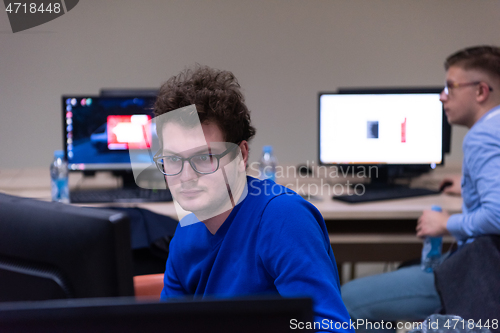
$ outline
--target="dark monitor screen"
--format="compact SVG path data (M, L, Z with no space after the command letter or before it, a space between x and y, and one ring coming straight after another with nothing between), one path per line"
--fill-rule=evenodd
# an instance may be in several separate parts
M159 93L159 89L145 88L101 88L99 94L100 96L105 97L120 97L141 96L148 96L157 97Z
M0 302L10 301L97 297L134 296L133 286L129 220L127 215L113 211L81 207L12 196L0 193Z
M319 93L319 160L322 165L353 165L422 166L430 170L438 165L444 165L444 154L449 144L450 130L439 98L440 88L413 88L409 89L376 89L342 90L337 93Z
M0 331L5 333L16 332L115 332L119 333L134 332L159 332L182 333L189 332L220 333L291 332L304 327L313 321L312 299L306 298L256 298L247 299L188 301L175 301L159 303L141 303L125 299L111 299L37 302L29 304L0 304ZM308 329L299 329L302 332L312 332Z
M62 114L64 147L68 163L69 170L92 171L126 170L130 171L132 168L130 162L129 149L137 148L142 149L148 147L151 143L146 138L156 135L152 125L145 126L153 117L153 106L156 99L155 95L103 96L69 96L62 96ZM136 162L144 161L145 165L151 164L151 157L145 152L142 156L137 156Z

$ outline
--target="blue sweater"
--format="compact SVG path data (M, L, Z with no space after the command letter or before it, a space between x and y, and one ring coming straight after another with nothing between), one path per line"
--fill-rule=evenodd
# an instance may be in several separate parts
M230 297L250 295L267 295L278 294L285 297L307 296L313 298L317 325L316 330L344 332L354 332L348 329L335 329L336 322L345 327L350 318L341 298L338 274L326 227L323 218L315 207L292 191L269 180L263 181L248 177L248 196L235 207L215 235L211 234L203 223L195 223L182 227L178 226L170 245L161 300L186 295L220 297ZM196 218L191 214L184 218L191 219Z

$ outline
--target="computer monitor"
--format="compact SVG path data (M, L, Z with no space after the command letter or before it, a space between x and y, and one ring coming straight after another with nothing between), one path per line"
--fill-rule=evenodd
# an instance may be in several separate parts
M152 165L151 155L146 152L151 143L145 138L155 138L156 133L154 126L144 126L154 117L153 108L156 98L154 94L143 94L145 95L97 96L85 96L67 95L62 97L63 144L70 171L78 171L91 174L97 171L110 171L124 178L123 186L134 186L134 180L130 160L129 149L143 149L143 153L135 155L135 163L144 163L145 168Z
M117 299L92 299L68 301L56 301L21 303L0 303L0 331L4 333L19 332L48 332L52 333L75 332L114 332L118 333L137 332L158 332L183 333L187 332L222 333L289 332L313 323L313 313L312 298L270 298L201 300L158 302L137 302L132 299ZM334 322L323 323L321 327L335 326ZM302 332L313 332L308 329L298 329Z
M442 88L408 88L404 89L341 89L335 93L319 93L319 161L321 165L355 169L376 167L376 178L372 173L372 182L388 183L399 177L414 176L424 173L444 164L444 153L449 147L451 131L439 98Z
M108 210L80 207L13 196L0 193L0 302L11 301L97 297L134 296L129 221L126 214Z
M148 96L157 97L160 89L146 88L101 88L99 94L102 97L119 97L142 96Z

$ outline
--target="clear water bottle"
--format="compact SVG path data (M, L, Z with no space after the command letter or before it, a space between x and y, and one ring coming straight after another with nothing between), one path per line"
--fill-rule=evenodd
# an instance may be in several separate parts
M263 152L262 156L259 161L260 179L271 179L272 181L276 181L276 174L277 160L273 153L272 146L263 146Z
M70 201L69 197L68 174L68 167L67 163L64 158L64 152L61 150L56 150L54 153L54 160L50 166L51 184L52 201L55 201L65 203L69 203Z
M423 271L431 273L435 268L439 265L442 251L442 237L426 237L424 240L422 252L421 263L421 267ZM442 210L440 206L433 205L431 209L435 211L441 212Z

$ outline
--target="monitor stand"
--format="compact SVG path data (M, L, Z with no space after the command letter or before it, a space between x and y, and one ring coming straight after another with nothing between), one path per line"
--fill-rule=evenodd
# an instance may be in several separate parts
M112 172L113 176L122 178L122 188L125 189L139 189L137 188L148 189L163 190L167 189L165 178L158 170L155 165L151 165L141 171L138 175L134 175L133 170L120 170Z
M132 170L118 170L112 171L113 176L122 178L122 186L118 188L104 189L86 189L70 191L70 201L73 203L128 203L151 202L165 202L172 201L172 197L170 192L166 187L165 179L161 173L153 166L145 169L138 175L136 179Z
M111 173L113 177L120 178L121 180L122 187L120 188L127 189L135 189L139 188L136 183L133 172L130 170L112 170ZM83 171L83 177L94 177L98 171L92 170L87 170Z
M126 170L124 171L112 171L112 175L116 177L120 177L122 181L122 188L132 189L137 188L139 188L136 183L133 172L131 171Z

